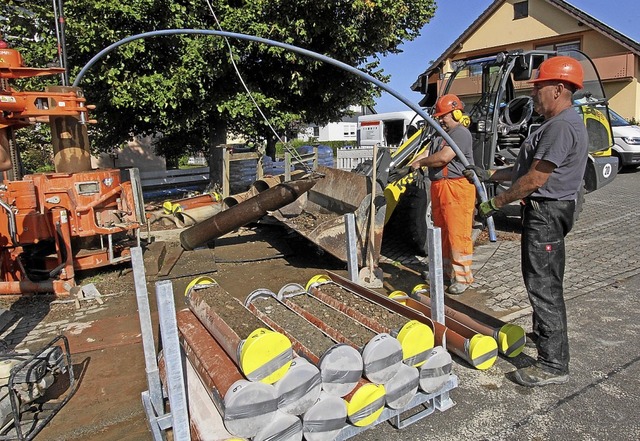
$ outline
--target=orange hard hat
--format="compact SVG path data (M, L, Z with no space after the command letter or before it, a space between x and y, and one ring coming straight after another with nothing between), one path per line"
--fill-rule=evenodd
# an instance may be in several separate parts
M445 94L438 99L435 106L435 110L434 117L439 117L447 113L457 110L461 112L464 107L464 105L460 99L456 95L452 94Z
M582 66L576 59L566 56L556 56L543 61L540 65L537 72L536 78L528 82L533 83L545 81L564 81L572 84L578 89L582 89L584 75Z

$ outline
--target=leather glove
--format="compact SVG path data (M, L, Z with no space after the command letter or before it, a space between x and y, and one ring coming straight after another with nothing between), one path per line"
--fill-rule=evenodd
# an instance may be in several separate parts
M473 180L474 174L477 175L480 182L484 182L489 181L492 174L487 170L486 170L481 167L474 165L469 164L465 169L462 174L473 184Z
M411 173L411 167L409 166L403 166L405 167L398 168L389 173L388 178L388 182L395 182L403 178L409 174Z
M426 183L425 179L426 179L424 171L422 168L419 168L414 171L414 175L413 176L415 184L419 189L424 190L426 189Z
M499 209L495 206L495 198L493 198L488 201L480 203L478 207L478 215L483 219L493 216Z

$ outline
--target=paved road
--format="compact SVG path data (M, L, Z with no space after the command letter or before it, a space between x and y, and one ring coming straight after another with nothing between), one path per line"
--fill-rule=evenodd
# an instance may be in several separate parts
M588 293L596 292L618 280L627 278L640 273L640 201L638 194L640 187L640 171L620 174L612 184L587 195L583 212L566 240L567 257L565 279L565 295L568 300ZM475 271L476 281L474 285L477 291L487 296L486 301L488 307L495 311L516 308L526 308L528 304L527 296L521 278L519 269L520 255L519 241L503 241L498 243L481 246L478 251L482 253L481 268Z

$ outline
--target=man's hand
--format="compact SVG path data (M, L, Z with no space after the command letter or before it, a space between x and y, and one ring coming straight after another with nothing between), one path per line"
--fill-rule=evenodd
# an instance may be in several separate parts
M413 176L415 184L419 189L424 190L426 187L426 183L425 179L426 179L424 171L422 168L417 168L414 172Z
M474 174L477 175L480 182L485 182L490 180L492 173L488 170L486 170L478 166L471 164L465 167L467 168L463 171L463 175L472 183L473 183Z
M413 171L412 170L410 166L405 166L394 170L390 173L389 174L388 178L388 182L395 182L403 178Z
M485 219L492 216L498 211L498 207L496 207L495 202L495 198L493 198L488 201L480 203L478 207L478 215L483 219Z

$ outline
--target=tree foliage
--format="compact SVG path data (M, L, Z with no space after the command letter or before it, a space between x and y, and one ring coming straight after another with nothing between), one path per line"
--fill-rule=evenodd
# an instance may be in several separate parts
M216 17L224 31L248 34L292 44L326 55L362 69L383 81L389 80L379 66L379 56L399 52L399 44L417 37L421 28L433 15L436 5L432 0L193 0L67 0L64 4L67 56L71 81L94 55L106 46L131 35L163 29L218 29ZM230 60L229 48L223 38L215 36L175 35L136 40L114 50L91 68L81 84L88 101L97 105L94 115L100 122L91 132L94 147L104 152L121 144L133 135L163 134L155 148L167 157L205 150L212 143L223 138L228 130L253 138L270 136L270 130L243 87ZM371 105L378 93L373 85L335 67L275 47L230 38L234 60L253 97L277 131L282 134L290 125L302 122L323 124L340 118L351 104ZM6 0L0 8L0 29L12 47L20 50L29 66L38 66L57 61L52 0Z

